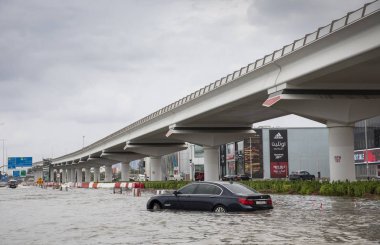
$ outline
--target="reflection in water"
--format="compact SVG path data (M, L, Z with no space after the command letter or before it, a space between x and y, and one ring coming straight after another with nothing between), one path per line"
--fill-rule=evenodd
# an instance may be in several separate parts
M147 244L287 244L315 244L332 243L377 244L380 239L380 201L363 199L311 196L272 195L274 203L274 210L258 211L252 213L237 213L217 214L205 212L159 211L155 212L147 211L145 206L151 192L143 192L142 197L132 197L130 192L119 194L112 194L112 190L71 189L67 192L56 190L22 186L16 189L0 188L0 244Z

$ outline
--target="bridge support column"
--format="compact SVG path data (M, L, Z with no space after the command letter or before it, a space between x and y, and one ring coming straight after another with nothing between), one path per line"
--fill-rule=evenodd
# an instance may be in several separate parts
M76 170L76 182L78 183L82 183L82 167L78 167Z
M76 179L75 174L75 169L76 168L72 167L70 172L70 176L71 182L75 182L76 181L75 177Z
M163 177L161 167L161 157L151 157L149 158L150 170L150 180L153 181L159 181L163 180Z
M99 166L95 166L97 167L94 167L94 177L93 182L100 182L100 170Z
M105 165L105 178L104 182L112 182L112 165Z
M62 177L61 182L64 183L66 182L66 168L63 168L62 171Z
M50 182L54 182L55 170L56 169L51 169L50 176Z
M219 146L209 147L205 146L203 147L204 151L204 180L207 181L215 181L219 180L219 166L218 168L219 162Z
M130 165L129 167L129 162L124 162L126 163L121 163L121 181L129 181L129 171Z
M90 182L91 174L90 173L90 169L91 168L87 167L85 169L85 182L88 182L86 183Z
M327 123L327 127L329 128L329 154L330 176L330 181L336 181L340 180L342 181L347 180L352 181L356 180L355 173L355 168L353 156L354 148L354 142L353 125L345 125L333 123Z
M58 169L57 175L59 172L59 179L57 179L57 183L59 180L59 183L62 183L63 175L62 177L63 173L62 174L63 170L62 169Z

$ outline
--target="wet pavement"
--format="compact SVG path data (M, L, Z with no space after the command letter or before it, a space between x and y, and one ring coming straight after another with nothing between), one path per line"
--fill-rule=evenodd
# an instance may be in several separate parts
M318 244L334 243L355 244L379 244L380 238L380 201L374 200L334 197L288 195L272 195L275 209L267 211L258 211L251 213L235 213L219 214L203 212L162 211L152 212L146 210L146 203L153 192L143 191L141 197L133 197L130 191L114 195L112 190L72 189L66 191L21 186L15 189L0 188L0 244L8 245L17 244L179 244Z

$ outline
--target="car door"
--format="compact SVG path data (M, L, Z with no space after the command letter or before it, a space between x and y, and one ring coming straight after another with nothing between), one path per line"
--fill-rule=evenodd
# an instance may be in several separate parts
M192 202L196 188L198 187L198 184L197 183L193 183L188 185L178 190L176 194L176 200L178 209L186 210L190 210L193 205Z
M212 209L220 196L222 189L219 187L213 184L207 183L198 183L197 186L194 191L194 194L190 195L186 198L181 199L182 205L186 210L209 211L212 210Z

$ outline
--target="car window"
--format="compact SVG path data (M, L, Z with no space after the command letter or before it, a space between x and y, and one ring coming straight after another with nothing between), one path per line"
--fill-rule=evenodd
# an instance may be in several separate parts
M195 188L198 186L195 184L191 184L189 185L188 185L178 190L179 193L182 194L194 194Z
M258 193L257 191L252 188L241 185L237 183L229 184L228 185L227 183L223 185L234 194L243 195L252 195Z
M216 195L220 195L222 191L221 188L218 187L214 185L208 184L199 184L197 189L196 190L194 194L201 194Z

